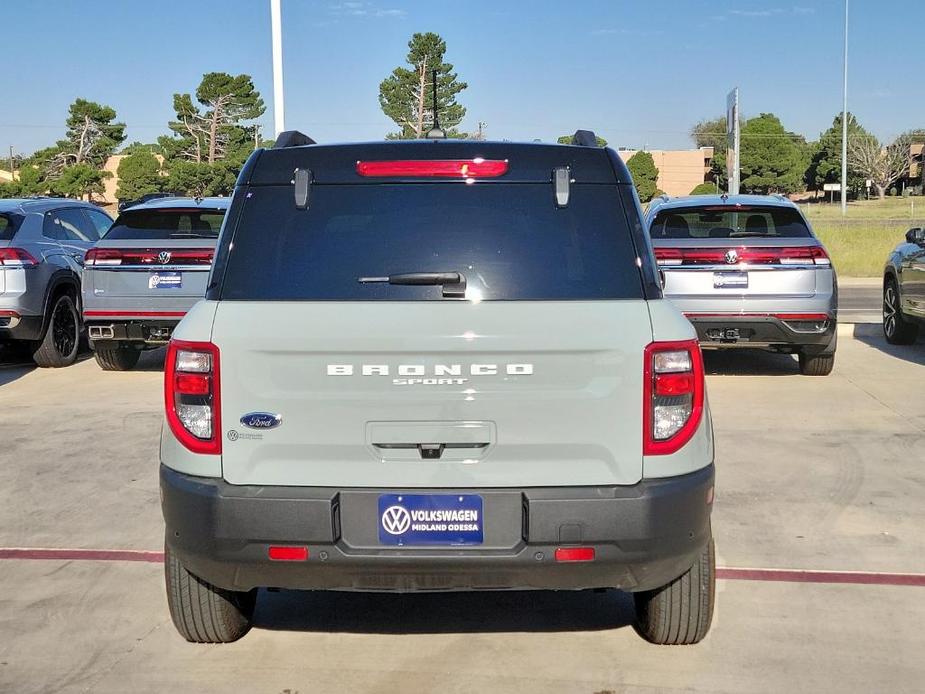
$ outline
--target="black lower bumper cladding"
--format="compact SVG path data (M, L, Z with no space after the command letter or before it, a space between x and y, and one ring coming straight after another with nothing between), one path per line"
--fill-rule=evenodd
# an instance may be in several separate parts
M258 587L399 592L492 589L565 589L618 588L637 591L661 587L686 571L709 540L714 469L712 465L693 473L629 486L454 490L450 493L481 494L486 504L486 544L463 547L385 547L374 538L379 519L372 499L389 490L238 486L217 479L188 476L161 465L162 508L166 524L166 541L188 570L214 585L238 591ZM267 556L270 545L304 546L309 551L304 562L273 561ZM593 562L556 562L556 548L577 546L594 548ZM501 528L488 531L494 517ZM414 489L415 493L448 491Z

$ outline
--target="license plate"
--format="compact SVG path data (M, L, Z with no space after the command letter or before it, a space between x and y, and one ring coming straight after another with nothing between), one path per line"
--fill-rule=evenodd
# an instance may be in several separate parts
M713 276L713 280L714 288L748 288L748 272L716 272Z
M397 546L418 545L482 545L484 528L482 496L467 494L382 494L378 500L378 536L381 544Z
M148 285L148 289L161 289L182 288L182 273L178 272L162 272L160 273L154 273L149 276Z

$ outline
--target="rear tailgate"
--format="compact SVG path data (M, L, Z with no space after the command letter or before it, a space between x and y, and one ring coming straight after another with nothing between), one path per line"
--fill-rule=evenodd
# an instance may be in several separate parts
M439 487L632 484L641 478L642 395L643 351L652 338L645 301L598 302L405 302L370 305L361 303L220 302L213 330L221 355L221 406L225 436L222 465L225 479L234 484L381 487ZM254 411L280 415L281 424L270 430L246 428L239 420Z

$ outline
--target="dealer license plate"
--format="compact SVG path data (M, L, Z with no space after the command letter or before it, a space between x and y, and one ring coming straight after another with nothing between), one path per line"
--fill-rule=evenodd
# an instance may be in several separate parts
M484 532L483 501L481 496L469 494L382 494L378 500L378 532L380 543L387 545L482 545Z

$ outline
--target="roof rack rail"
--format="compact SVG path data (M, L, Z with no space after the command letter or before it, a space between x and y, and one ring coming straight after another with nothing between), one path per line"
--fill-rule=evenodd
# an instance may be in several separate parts
M584 130L578 129L572 137L571 144L573 145L589 147L598 147L598 143L597 138L594 132L590 130Z
M297 130L291 130L280 133L274 144L273 149L277 149L317 144L313 139Z

